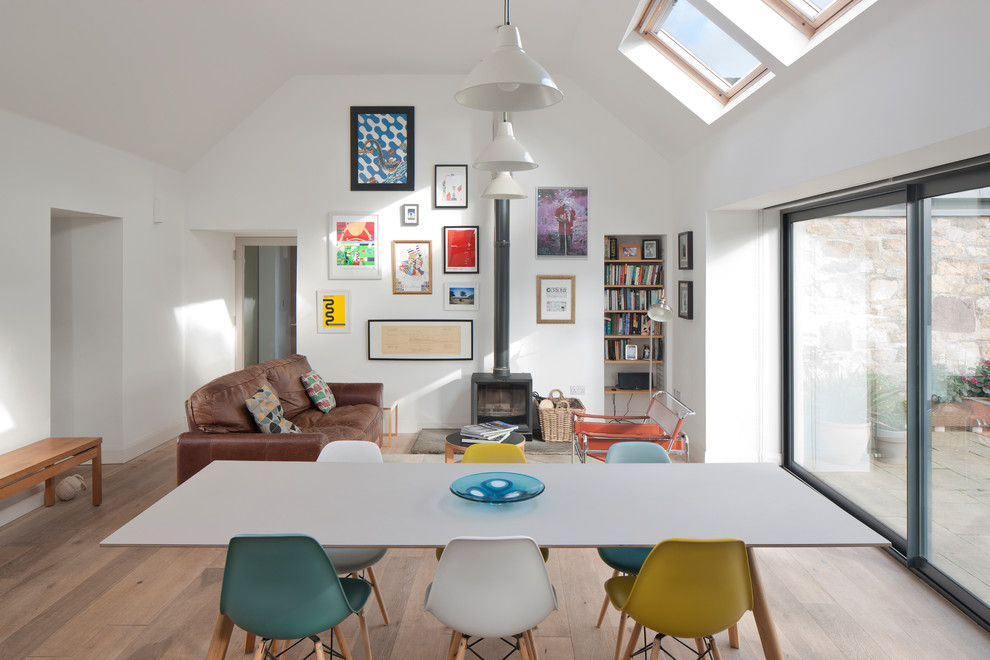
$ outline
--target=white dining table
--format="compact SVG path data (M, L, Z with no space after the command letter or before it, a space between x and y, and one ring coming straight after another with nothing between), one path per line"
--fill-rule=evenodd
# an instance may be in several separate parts
M887 546L888 541L783 469L771 464L516 464L510 465L389 463L381 464L215 461L102 541L104 546L224 546L237 534L304 533L328 547L443 547L454 536L530 536L543 547L651 546L667 538L740 538L747 544L753 581L754 615L766 659L783 657L752 549L762 547ZM499 505L470 501L452 494L450 484L461 476L492 470L529 474L546 484L544 492L529 500ZM223 657L233 624L220 615L207 657Z

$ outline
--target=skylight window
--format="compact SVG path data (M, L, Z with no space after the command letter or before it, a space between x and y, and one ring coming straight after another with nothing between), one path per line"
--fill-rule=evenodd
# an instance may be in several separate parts
M809 38L833 19L856 4L860 0L764 0L765 3L776 11L796 28Z
M641 18L637 30L643 37L717 99L724 104L768 70L763 64L687 0L655 0L648 5Z

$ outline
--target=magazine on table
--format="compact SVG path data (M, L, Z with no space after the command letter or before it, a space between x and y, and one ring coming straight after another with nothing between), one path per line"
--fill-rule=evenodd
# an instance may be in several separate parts
M499 421L481 423L462 426L460 430L460 434L465 441L475 440L479 440L500 442L505 439L514 431L518 429L518 426Z

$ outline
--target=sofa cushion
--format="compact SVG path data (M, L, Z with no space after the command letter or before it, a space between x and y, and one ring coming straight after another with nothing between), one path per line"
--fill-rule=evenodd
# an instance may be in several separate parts
M347 406L339 406L324 414L312 408L291 419L304 432L315 432L324 434L329 440L346 439L364 439L378 436L374 431L376 425L380 426L381 414L381 408L368 404L358 404Z
M328 412L336 406L336 402L333 394L321 376L316 371L310 371L301 376L301 381L305 388L306 392L313 404L319 410L324 413Z
M247 409L251 412L258 427L263 433L301 433L300 429L290 421L285 419L282 407L277 396L272 392L270 388L266 385L245 401Z
M278 396L287 418L291 419L305 410L312 408L312 403L301 381L301 375L313 370L306 357L298 353L290 356L266 361L259 364L271 386L272 391Z
M263 371L255 365L217 378L196 390L190 397L188 407L190 430L199 430L210 433L257 433L257 426L252 415L245 406L245 400L264 386L270 386L264 375Z

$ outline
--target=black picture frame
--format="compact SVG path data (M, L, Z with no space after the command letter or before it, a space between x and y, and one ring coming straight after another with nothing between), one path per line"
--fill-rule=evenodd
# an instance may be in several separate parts
M693 269L693 231L678 233L678 270L689 270Z
M379 190L413 191L415 187L415 114L413 106L350 106L350 191Z
M467 319L454 320L442 319L371 319L367 321L368 360L422 361L473 360L473 320ZM440 336L445 329L448 337Z
M480 272L479 257L480 226L446 226L442 227L443 239L443 273L448 274L476 274Z
M663 259L660 249L660 243L659 239L643 239L641 246L641 259L650 261Z
M467 164L436 164L434 174L434 209L468 209L468 173L469 169Z
M678 317L689 320L693 319L693 281L678 281Z

